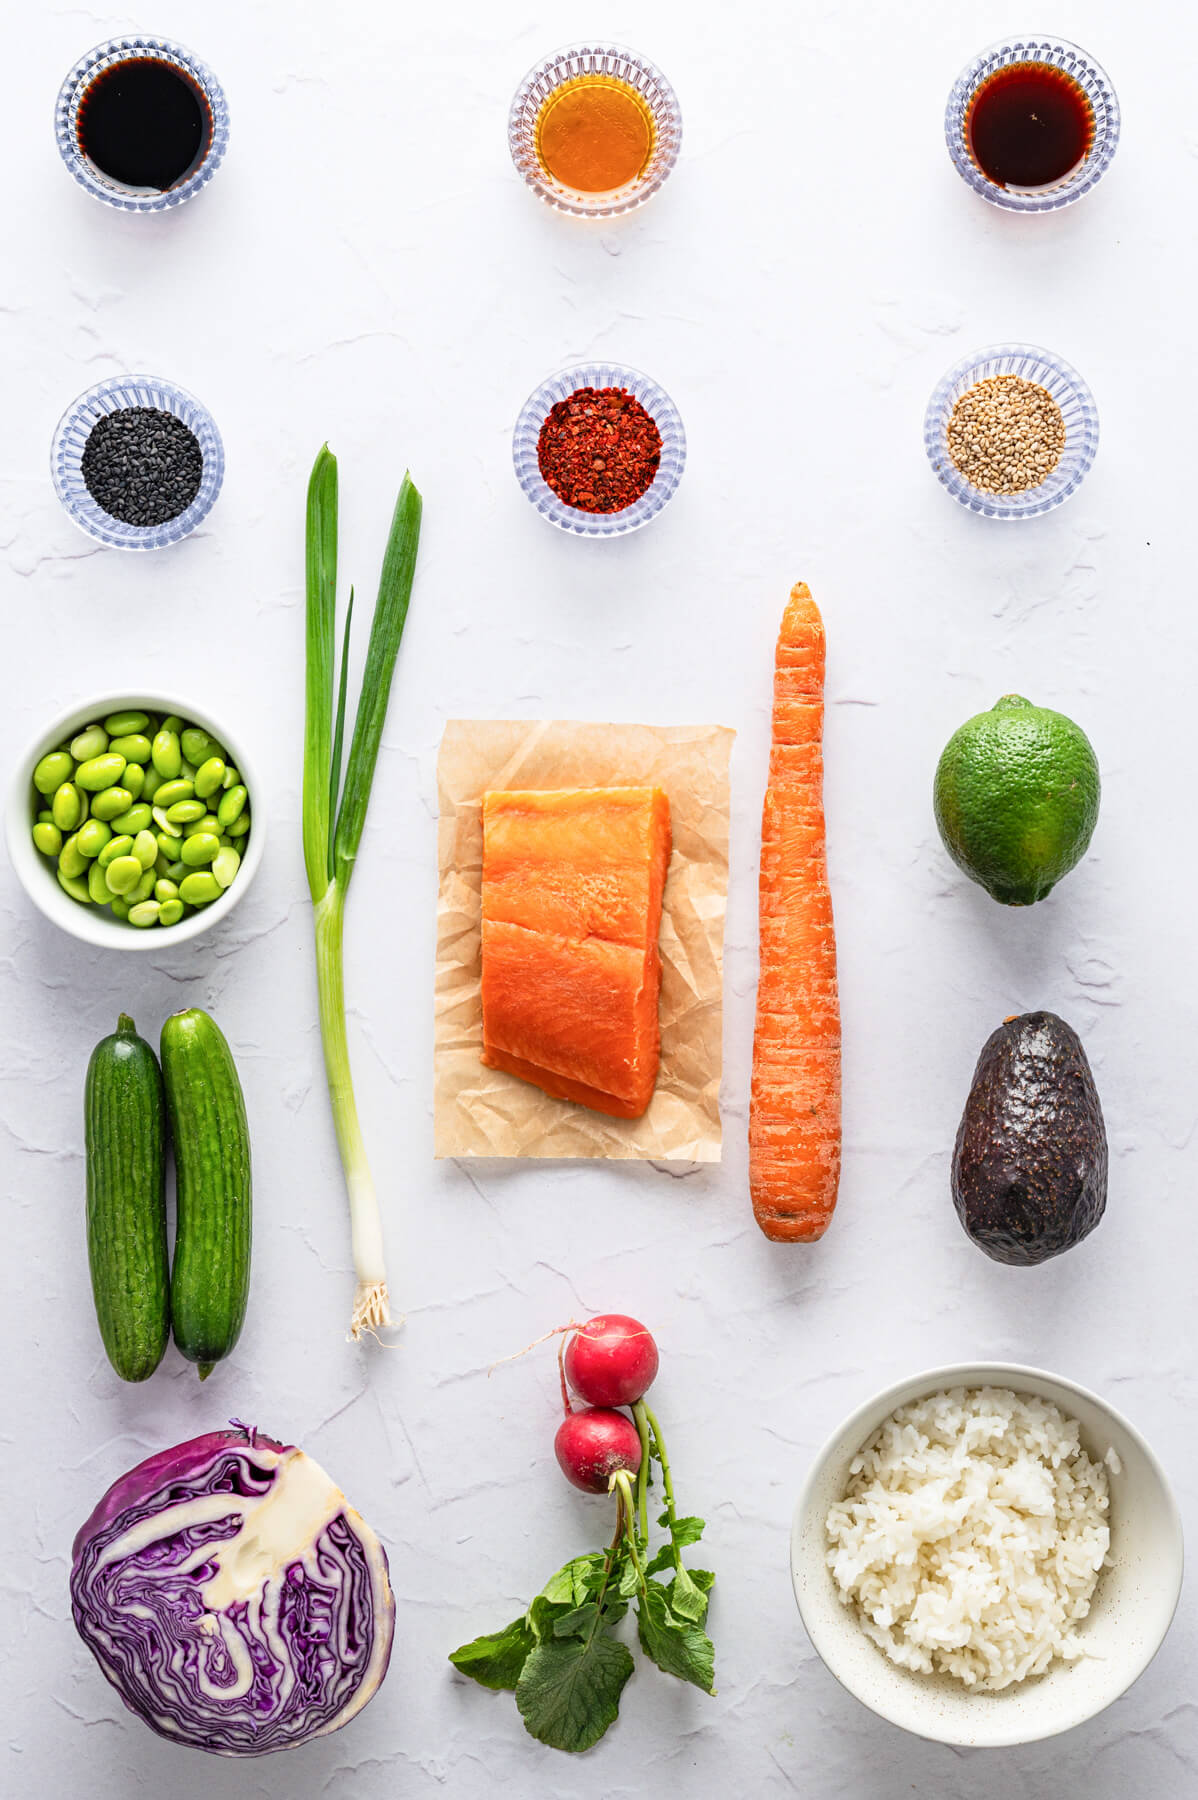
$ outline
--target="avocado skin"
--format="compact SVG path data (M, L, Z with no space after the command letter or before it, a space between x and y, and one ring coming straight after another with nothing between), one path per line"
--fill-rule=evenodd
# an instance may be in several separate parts
M1042 1010L1008 1019L989 1037L978 1059L955 1144L952 1168L953 1203L966 1233L991 1259L1011 1265L1034 1266L1080 1243L1100 1221L1107 1201L1108 1145L1100 1103L1086 1055L1077 1034L1060 1017Z

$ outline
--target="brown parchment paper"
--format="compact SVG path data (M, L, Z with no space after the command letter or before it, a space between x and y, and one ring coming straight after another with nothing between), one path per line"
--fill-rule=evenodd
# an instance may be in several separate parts
M660 727L551 721L450 721L445 730L438 763L440 877L436 949L434 1102L436 1157L609 1158L717 1162L721 1157L722 961L728 873L729 765L734 732L718 726ZM509 1074L482 1066L481 952L482 794L490 788L543 788L660 785L670 799L674 848L663 899L661 1008L662 1054L658 1087L647 1113L639 1121L610 1118L553 1097Z

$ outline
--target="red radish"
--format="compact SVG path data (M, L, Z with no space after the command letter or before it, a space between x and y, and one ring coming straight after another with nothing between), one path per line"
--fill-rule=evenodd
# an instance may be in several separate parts
M567 1415L557 1430L554 1443L555 1453L562 1472L571 1483L583 1491L601 1493L609 1492L611 1476L621 1469L634 1475L638 1472L642 1456L640 1439L636 1428L625 1415L608 1409L589 1408Z
M578 1329L565 1350L565 1372L572 1390L591 1405L604 1408L635 1404L648 1391L658 1373L659 1359L654 1338L641 1323L625 1315L599 1315Z

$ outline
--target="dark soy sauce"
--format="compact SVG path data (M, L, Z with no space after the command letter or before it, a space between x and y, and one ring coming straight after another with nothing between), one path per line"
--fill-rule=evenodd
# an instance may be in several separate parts
M1094 114L1086 93L1071 75L1049 63L1025 62L1000 69L981 84L974 95L965 119L965 136L970 153L982 172L997 186L1026 189L1049 187L1061 181L1087 157L1094 138Z
M126 59L99 73L85 90L78 109L76 129L80 150L104 179L131 190L165 192L183 182L203 162L212 141L212 118L208 103L197 83L182 69L150 56Z

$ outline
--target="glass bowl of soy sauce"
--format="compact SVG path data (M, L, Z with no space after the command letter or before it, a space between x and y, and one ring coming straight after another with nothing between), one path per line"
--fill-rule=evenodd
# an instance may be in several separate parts
M178 206L193 198L213 178L224 156L229 136L228 104L214 74L186 48L165 39L138 35L112 39L91 49L66 76L56 101L55 128L59 150L71 174L91 195L111 206L132 212L157 212Z
M950 157L966 184L984 199L1007 210L1033 213L1057 210L1087 195L1107 171L1118 145L1121 119L1118 100L1108 75L1088 53L1064 39L1012 38L987 46L964 68L951 89L945 111L945 134Z

